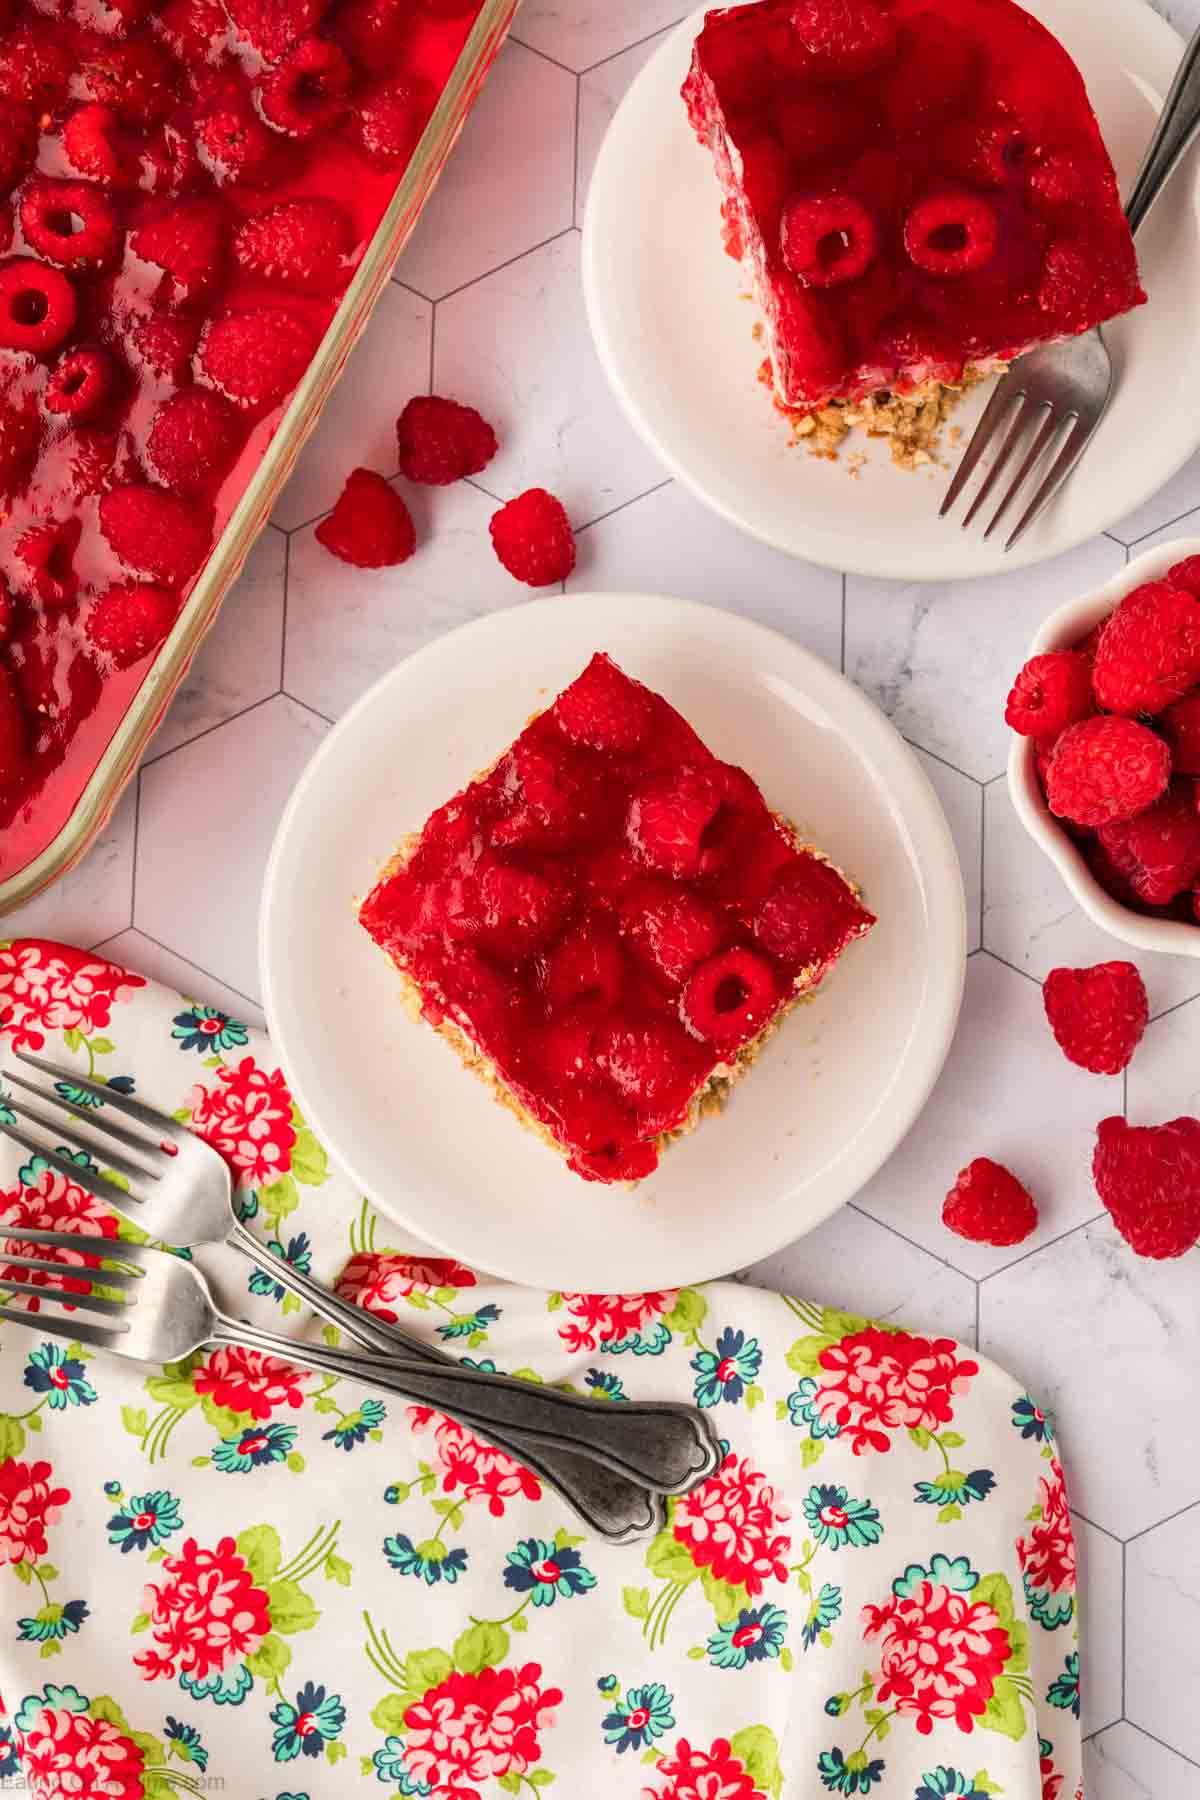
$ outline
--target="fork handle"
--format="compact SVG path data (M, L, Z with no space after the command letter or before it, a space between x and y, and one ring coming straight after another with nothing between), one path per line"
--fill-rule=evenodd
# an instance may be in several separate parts
M343 1377L443 1412L484 1437L517 1433L540 1448L585 1453L607 1468L660 1494L688 1492L715 1471L720 1458L719 1443L706 1418L694 1407L665 1402L607 1404L517 1379L454 1367L443 1369L392 1359L386 1364L354 1352L296 1340L218 1315L210 1342L253 1347L275 1357Z
M652 1532L663 1524L662 1502L643 1485L568 1447L527 1439L517 1429L503 1434L493 1429L489 1440L559 1491L593 1530L613 1543L625 1543ZM239 1222L227 1238L229 1245L365 1348L379 1353L391 1361L416 1357L435 1365L460 1366L449 1354L351 1304L267 1251ZM296 1360L290 1344L289 1356Z
M1142 161L1125 209L1131 231L1136 233L1200 129L1200 32L1199 28L1187 45Z

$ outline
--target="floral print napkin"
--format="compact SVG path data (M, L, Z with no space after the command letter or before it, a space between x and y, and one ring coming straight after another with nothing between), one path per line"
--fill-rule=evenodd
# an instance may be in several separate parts
M0 1573L8 1600L0 1628L0 1772L43 1800L122 1800L213 1792L248 1800L330 1800L352 1794L472 1800L560 1791L633 1800L820 1800L826 1794L886 1800L1077 1800L1081 1795L1075 1554L1052 1426L1033 1400L967 1347L733 1283L624 1296L537 1292L500 1284L405 1242L339 1175L294 1105L268 1040L222 1013L68 946L27 939L0 945L0 1035L170 1111L219 1148L237 1173L240 1210L277 1256L333 1282L361 1305L455 1349L476 1366L569 1385L619 1406L629 1397L691 1399L711 1412L727 1449L721 1467L648 1543L618 1548L593 1538L531 1472L441 1416L247 1350L221 1350L153 1371L39 1335L36 1295L25 1326L0 1327ZM0 1140L0 1259L24 1226L55 1227L87 1237L132 1235L73 1182ZM222 1250L197 1252L229 1310L298 1331L318 1329L281 1287Z

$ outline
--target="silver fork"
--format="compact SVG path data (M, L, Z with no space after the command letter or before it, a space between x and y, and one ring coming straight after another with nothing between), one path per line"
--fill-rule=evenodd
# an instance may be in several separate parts
M6 1066L0 1076L64 1118L49 1115L13 1094L20 1123L0 1123L0 1131L158 1240L177 1245L227 1244L363 1347L394 1361L419 1361L457 1371L461 1367L452 1356L345 1301L268 1250L244 1226L235 1213L228 1165L210 1145L164 1114L97 1081L20 1050L16 1058L37 1071L86 1091L101 1103L100 1110L85 1110ZM559 1489L598 1532L618 1542L638 1536L661 1520L662 1507L642 1483L617 1472L611 1461L597 1459L564 1428L556 1444L545 1436L527 1437L518 1425L488 1432L490 1439ZM98 1154L130 1184L120 1189L100 1173L63 1157L56 1145ZM715 1442L707 1421L690 1409L677 1409L694 1422L711 1454ZM131 1131L110 1117L114 1110L152 1135ZM51 1142L38 1141L26 1128L30 1122L51 1135ZM65 1120L74 1121L93 1136L64 1129ZM613 1408L609 1430L621 1431Z
M217 1308L203 1274L194 1264L156 1246L15 1226L1 1253L0 1293L37 1297L41 1310L36 1314L0 1301L0 1319L154 1365L178 1361L203 1348L246 1347L430 1407L459 1421L469 1430L491 1438L495 1428L516 1429L529 1442L559 1444L567 1415L573 1442L616 1472L661 1492L687 1493L712 1473L721 1450L698 1413L667 1402L604 1404L516 1379L453 1367L434 1369L414 1362L382 1361L357 1352L294 1339L226 1316ZM42 1246L86 1256L87 1264L65 1264L26 1253L26 1246ZM70 1290L23 1278L26 1273L70 1279ZM78 1310L46 1312L47 1305Z
M1108 407L1114 381L1110 356L1100 327L1078 337L1022 355L998 384L961 459L939 511L943 518L952 507L990 444L1007 421L1009 429L985 477L960 522L965 530L993 491L1031 429L1026 450L983 535L986 541L1053 445L1055 454L1004 546L1005 553L1025 534L1075 467ZM1124 212L1135 235L1200 128L1200 29L1187 46L1146 151Z

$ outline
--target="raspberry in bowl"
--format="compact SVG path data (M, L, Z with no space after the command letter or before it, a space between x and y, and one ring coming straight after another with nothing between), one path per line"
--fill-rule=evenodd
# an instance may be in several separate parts
M1079 906L1105 931L1140 949L1200 957L1200 539L1182 539L1148 550L1093 593L1067 603L1045 620L1009 693L1005 715L1014 732L1008 765L1008 784L1016 812L1026 830L1052 860Z

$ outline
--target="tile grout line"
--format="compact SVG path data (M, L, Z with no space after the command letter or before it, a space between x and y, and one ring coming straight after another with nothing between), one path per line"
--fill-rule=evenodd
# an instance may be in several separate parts
M858 1204L856 1200L852 1199L845 1203L848 1209L890 1233L966 1281L977 1282L978 1278L973 1277L927 1246L910 1237L886 1221L877 1217Z
M1040 989L1044 985L1036 975L1010 962L994 950L986 946L981 946L985 954L1000 965L1030 982Z
M433 305L438 305L461 294L498 273L513 266L528 257L569 235L576 229L573 224L567 226L520 252L438 296Z
M281 688L277 697L281 697L332 727L338 721L322 712L310 703L304 701L285 688Z
M1023 1254L980 1277L981 1284L1009 1272L1031 1258L1063 1242L1091 1226L1108 1218L1107 1212L1097 1212L1057 1235L1034 1246Z
M847 577L844 571L841 575L841 628L840 651L840 670L842 674L846 674L847 609Z
M579 75L576 71L549 54L537 48L526 41L517 37L510 31L507 38L506 42L524 50L528 53L570 75Z
M646 490L622 502L607 511L588 520L582 525L576 528L577 532L581 533L613 517L617 514L671 485L674 478L668 475L662 480Z
M431 396L435 393L436 345L438 302L431 302L429 356L428 392Z
M1174 1745L1169 1743L1133 1720L1129 1719L1123 1715L1121 1722L1126 1723L1129 1727L1194 1768L1200 1769L1200 1763Z
M230 981L206 969L141 927L132 927L139 935L179 961L184 963L206 979L219 985L261 1011L261 1001L254 996L246 993Z
M1126 1709L1127 1665L1127 1622L1128 1614L1127 1591L1127 1543L1121 1542L1121 1646L1122 1650L1121 1665L1121 1713L1124 1718Z
M1131 560L1133 550L1140 544L1145 543L1147 539L1180 524L1200 509L1195 506L1144 533L1122 546L1126 552L1126 561ZM1122 540L1114 539L1115 542L1122 543ZM1111 536L1110 532L1102 535Z
M979 862L980 884L979 909L979 948L985 948L985 938L984 925L986 910L986 820L987 816L986 803L986 792L981 788L979 797L980 811L980 843Z
M578 225L581 125L582 75L575 75L575 102L573 140L572 193L571 214L572 225Z
M136 905L142 796L142 767L139 766L136 779L134 801L134 818L131 871L130 904L130 919L129 928L133 930L136 913Z
M1122 1542L1128 1545L1137 1542L1143 1537L1169 1524L1200 1507L1200 1500L1194 1500L1177 1509L1173 1512L1132 1534Z
M143 761L142 771L158 766L185 749L262 707L279 697L281 690L275 690L271 694L262 697L224 719L217 721L179 744Z
M601 58L579 71L581 77L601 68L658 37L676 28L687 15L685 13L631 43Z
M283 587L281 619L281 637L279 663L279 691L282 691L285 675L288 621L290 565L290 554L291 540L289 534L285 537L284 552Z

